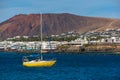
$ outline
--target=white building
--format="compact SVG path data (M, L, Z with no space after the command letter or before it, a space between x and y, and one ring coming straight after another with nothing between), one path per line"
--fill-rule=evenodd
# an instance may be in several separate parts
M109 38L105 38L100 41L103 43L120 43L120 37L113 37Z
M86 37L83 38L85 39L79 38L76 39L76 40L69 42L75 44L80 44L82 47L84 44L88 44L88 41Z
M52 42L43 42L42 45L42 49L45 50L51 50L52 48L52 50L56 49L58 45L56 44L58 43Z

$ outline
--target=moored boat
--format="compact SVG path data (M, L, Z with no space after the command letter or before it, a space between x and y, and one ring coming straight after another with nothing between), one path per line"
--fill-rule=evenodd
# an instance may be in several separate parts
M43 53L42 48L42 47L44 44L42 42L43 42L42 39L42 13L40 18L41 18L40 22L41 20L40 24L41 22L41 30L40 28L41 32L41 47L40 51L41 49L41 53L40 57L36 58L38 59L29 60L28 57L23 57L23 66L28 67L52 67L56 62L56 60L44 60L43 58L42 51ZM31 57L33 57L32 55Z

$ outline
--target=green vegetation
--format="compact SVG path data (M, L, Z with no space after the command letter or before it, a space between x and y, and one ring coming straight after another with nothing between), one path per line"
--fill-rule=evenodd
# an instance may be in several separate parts
M69 37L63 36L59 37L50 37L51 41L69 41L67 42L74 40L78 38L78 36L71 36Z
M78 38L78 36L68 36L70 37L64 36L59 36L57 37L43 37L43 40L46 41L50 40L51 41L69 41L74 40ZM18 38L8 40L10 41L40 41L40 38L38 37L31 37L27 38L22 37Z

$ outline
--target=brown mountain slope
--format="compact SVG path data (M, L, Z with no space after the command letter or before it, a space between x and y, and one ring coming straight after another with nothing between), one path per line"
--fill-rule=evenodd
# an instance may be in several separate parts
M42 21L43 27L43 33L54 34L59 34L64 32L73 31L81 32L82 34L82 32L91 31L97 30L98 31L104 30L108 28L114 28L116 29L120 27L120 20L118 19L101 18L87 17L74 15L72 14L64 13L62 14L43 14L43 23ZM20 35L20 36L27 35L31 36L36 35L38 35L40 32L39 27L40 29L40 14L31 14L27 15L21 14L19 15L17 15L0 24L0 39L6 39L6 38L15 36Z

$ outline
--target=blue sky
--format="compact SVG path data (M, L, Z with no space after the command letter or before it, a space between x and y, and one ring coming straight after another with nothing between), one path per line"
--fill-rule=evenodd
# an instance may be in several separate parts
M33 14L42 13L40 12L45 13L70 13L78 15L87 16L103 17L114 18L120 18L120 0L0 0L0 22L4 21L16 15L21 14L28 14L35 13Z

